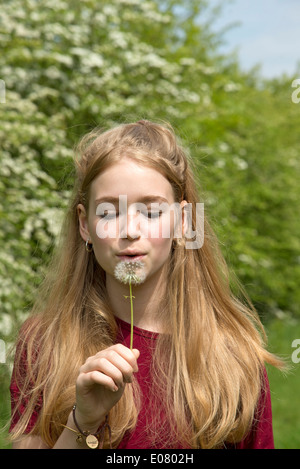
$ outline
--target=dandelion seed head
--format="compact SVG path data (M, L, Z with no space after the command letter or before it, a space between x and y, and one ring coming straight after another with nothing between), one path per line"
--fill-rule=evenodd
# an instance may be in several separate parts
M125 284L130 284L136 285L140 284L144 282L146 277L145 270L145 264L141 261L120 261L116 266L114 272L115 278L121 282Z

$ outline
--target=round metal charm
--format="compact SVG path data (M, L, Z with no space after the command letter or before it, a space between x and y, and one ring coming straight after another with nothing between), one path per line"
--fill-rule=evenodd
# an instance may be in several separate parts
M91 434L86 437L86 443L89 448L94 449L98 448L99 444L97 437Z

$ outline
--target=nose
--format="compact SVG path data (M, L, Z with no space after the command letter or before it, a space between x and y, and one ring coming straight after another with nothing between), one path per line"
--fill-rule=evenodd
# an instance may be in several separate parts
M140 224L139 213L135 213L137 214L126 214L128 215L124 217L124 226L122 226L121 233L121 237L124 238L131 240L139 239L141 236L141 231Z

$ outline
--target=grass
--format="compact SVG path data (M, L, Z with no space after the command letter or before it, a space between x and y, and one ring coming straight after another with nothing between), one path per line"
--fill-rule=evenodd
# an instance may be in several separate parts
M300 339L300 321L288 319L284 320L276 319L265 325L266 330L269 340L269 347L271 351L285 358L292 368L288 373L284 374L278 370L271 367L267 367L271 390L272 399L273 419L274 437L276 449L300 449L300 410L299 401L300 379L300 363L292 363L291 356L297 350L292 347L292 342L296 339ZM9 374L7 365L0 364L0 429L8 422L10 413L9 388ZM0 433L0 448L2 449L11 447L6 441L7 429ZM298 355L300 359L300 349Z
M10 403L9 384L9 380L10 374L9 369L7 365L1 363L0 366L0 449L10 448L10 445L7 440L7 426L9 421L10 415Z
M275 445L276 449L300 449L300 409L299 402L300 380L300 363L292 363L292 355L293 351L300 359L300 349L298 354L292 346L292 342L296 339L300 339L300 322L293 320L281 320L277 319L265 326L268 335L270 350L286 359L291 368L285 375L278 370L271 367L267 367L271 390L273 417L273 424Z

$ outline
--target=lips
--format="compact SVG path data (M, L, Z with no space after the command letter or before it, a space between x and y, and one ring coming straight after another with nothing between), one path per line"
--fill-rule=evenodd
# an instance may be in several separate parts
M122 251L117 255L121 256L119 255L123 256L124 255L129 256L133 256L144 255L145 253L135 250L124 250L126 251Z
M116 256L122 260L141 260L146 254L142 252L138 251L128 250L126 250L121 252Z

